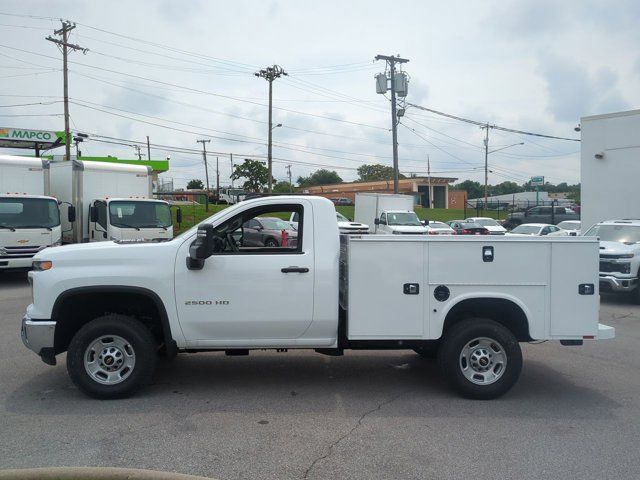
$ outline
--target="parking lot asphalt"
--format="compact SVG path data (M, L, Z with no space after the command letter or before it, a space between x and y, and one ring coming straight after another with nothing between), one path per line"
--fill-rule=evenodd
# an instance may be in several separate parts
M344 357L328 357L310 352L253 352L247 357L227 357L220 353L183 354L172 362L162 361L151 385L134 398L115 401L93 401L78 391L67 377L63 354L54 368L46 365L19 341L19 323L30 296L25 274L0 274L0 468L63 466L104 466L144 468L202 475L222 479L312 479L327 478L380 479L452 479L485 478L526 479L636 479L640 477L640 309L623 298L602 298L601 321L617 328L615 340L588 343L582 347L562 347L556 342L523 346L525 361L520 382L504 397L493 401L468 401L454 395L439 376L435 364L409 351L348 352Z

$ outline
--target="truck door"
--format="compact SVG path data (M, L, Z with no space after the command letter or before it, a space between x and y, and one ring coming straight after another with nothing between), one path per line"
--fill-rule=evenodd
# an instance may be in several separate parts
M89 210L89 217L88 221L89 227L89 238L90 242L100 241L104 241L108 239L107 230L107 206L105 201L98 200L94 202ZM93 219L91 212L92 208L95 212Z
M215 236L221 241L217 252L206 260L202 270L189 270L185 262L195 235L185 241L178 251L175 267L175 280L177 311L182 329L189 346L263 346L283 344L278 340L299 338L310 325L313 319L314 282L313 223L310 204L303 201L299 203L260 206L248 209L214 226ZM243 237L245 225L253 225L256 218L271 217L270 223L282 218L282 226L290 227L287 221L295 211L299 216L298 230L287 230L285 245L271 246L248 244Z

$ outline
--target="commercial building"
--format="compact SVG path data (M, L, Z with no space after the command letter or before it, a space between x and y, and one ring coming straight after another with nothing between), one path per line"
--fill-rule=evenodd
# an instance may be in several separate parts
M431 203L431 208L463 208L466 197L466 192L449 192L449 185L457 180L457 178L441 177L412 177L399 180L399 193L414 196L415 204L428 208ZM348 198L354 201L356 193L370 192L377 193L393 193L393 179L384 181L362 182L354 182L308 187L303 190L304 193L322 196L329 198Z

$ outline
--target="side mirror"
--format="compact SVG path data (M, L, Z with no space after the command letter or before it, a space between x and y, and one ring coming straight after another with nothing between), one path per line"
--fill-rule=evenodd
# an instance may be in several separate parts
M376 225L380 225L380 220L379 218L375 218L374 220L374 224Z
M429 220L427 219L426 218L423 222L424 225L427 226L429 225Z
M98 217L97 210L95 206L90 206L90 221L92 222L96 222L98 221Z
M183 220L182 213L182 211L180 207L178 207L176 211L176 220L178 224L181 224Z
M189 257L187 257L187 268L191 270L199 270L203 268L205 260L213 254L214 250L214 230L212 224L203 224L198 227L196 240L192 244L189 249Z
M75 206L71 205L69 205L67 212L67 214L68 222L73 223L76 221L76 211Z

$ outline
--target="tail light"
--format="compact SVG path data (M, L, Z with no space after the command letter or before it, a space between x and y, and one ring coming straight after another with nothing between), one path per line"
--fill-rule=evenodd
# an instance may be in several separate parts
M452 235L457 235L457 233L454 229L452 232L449 233Z
M429 235L437 235L438 233L436 231L430 230L428 232Z
M461 234L469 234L473 233L471 231L466 229L462 229L460 233Z

